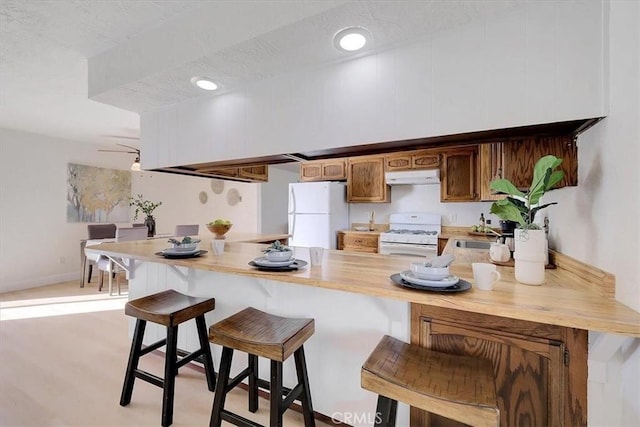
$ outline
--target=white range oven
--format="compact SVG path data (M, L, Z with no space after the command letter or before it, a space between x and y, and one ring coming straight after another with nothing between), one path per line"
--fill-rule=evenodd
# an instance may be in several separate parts
M422 213L398 213L390 215L390 230L380 234L378 253L392 255L403 255L429 257L437 257L438 237L441 231L441 216L438 214Z

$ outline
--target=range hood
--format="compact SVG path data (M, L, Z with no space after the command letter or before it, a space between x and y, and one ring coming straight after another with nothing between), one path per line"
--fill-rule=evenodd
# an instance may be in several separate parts
M439 173L439 169L429 169L425 170L400 171L392 172L385 172L385 180L388 185L415 185L436 184L440 182Z

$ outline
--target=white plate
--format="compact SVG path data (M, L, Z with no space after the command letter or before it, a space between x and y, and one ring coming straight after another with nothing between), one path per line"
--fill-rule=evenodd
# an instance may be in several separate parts
M288 260L284 261L272 261L263 256L264 257L259 257L255 259L254 258L254 263L260 266L267 267L284 267L288 266L292 264L296 261L294 257Z
M441 280L434 280L420 279L416 277L412 271L408 270L400 273L401 278L406 281L413 284L421 285L431 287L449 287L454 285L458 283L460 279L456 276L451 275Z
M163 250L162 252L163 254L174 255L182 255L193 254L199 251L198 247L191 249L188 250L175 248L168 248Z

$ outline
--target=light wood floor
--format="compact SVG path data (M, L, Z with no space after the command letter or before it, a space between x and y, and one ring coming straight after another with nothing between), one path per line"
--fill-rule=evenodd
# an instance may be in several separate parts
M75 281L22 291L0 294L0 427L25 426L106 426L160 426L162 390L141 380L136 380L132 401L127 407L120 407L119 400L130 344L127 319L122 310L127 297L109 297L105 289L99 294L95 283L87 284L82 290ZM180 370L176 383L173 426L208 426L213 395L207 388L204 373L187 366ZM246 392L236 388L227 399L227 408L262 424L268 424L268 401L261 399L259 411L254 415L247 411ZM164 359L160 355L151 354L140 359L141 368L162 376ZM290 410L285 413L284 426L303 426L302 414ZM328 425L317 421L319 427Z

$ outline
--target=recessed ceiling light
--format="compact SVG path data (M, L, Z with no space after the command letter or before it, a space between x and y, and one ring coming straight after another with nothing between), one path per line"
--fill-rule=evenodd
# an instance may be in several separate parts
M370 37L370 33L365 29L361 27L350 27L339 31L334 37L334 44L339 50L349 52L360 50L366 45L367 41Z
M191 79L191 83L195 86L202 89L210 91L216 90L218 87L218 85L210 79L206 77L192 77Z

